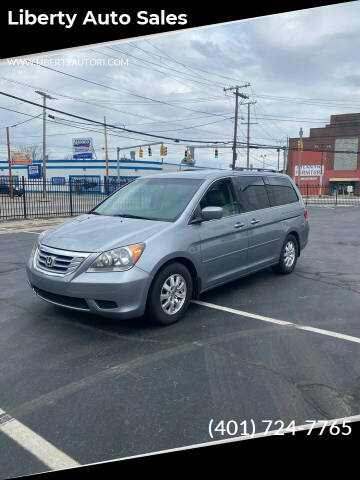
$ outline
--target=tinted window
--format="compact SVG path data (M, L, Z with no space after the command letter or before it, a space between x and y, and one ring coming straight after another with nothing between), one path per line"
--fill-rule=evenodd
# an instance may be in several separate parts
M173 221L179 216L187 205L203 180L192 179L163 177L165 178L145 178L136 180L126 185L94 209L93 212L100 215L129 216L158 220Z
M247 212L267 208L270 206L269 200L266 188L262 177L239 176L234 178L235 183L238 193L240 202L240 206L243 212Z
M239 213L239 206L236 200L230 179L221 179L212 184L200 202L200 208L202 209L206 207L213 206L218 206L223 208L223 217L225 217Z
M296 202L298 201L298 197L290 181L285 177L274 177L270 176L266 177L267 181L266 187L268 191L270 202L272 206L277 206Z

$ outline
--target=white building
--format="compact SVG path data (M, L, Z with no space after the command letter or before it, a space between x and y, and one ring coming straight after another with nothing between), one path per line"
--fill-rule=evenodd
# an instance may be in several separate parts
M76 182L76 180L84 180L88 182L94 183L99 186L104 183L106 177L105 160L52 160L48 159L46 166L46 175L51 185L60 185L64 184L69 180ZM133 160L126 158L121 158L119 164L120 182L125 183L140 176L155 174L161 172L177 171L180 170L180 163L177 164L159 160ZM32 166L22 165L12 165L12 176L15 184L19 184L23 176L25 180L36 178L41 178L42 160L34 160ZM109 180L117 180L118 176L118 167L117 160L109 160ZM9 175L8 160L0 160L0 181L7 179ZM201 166L196 168L214 168ZM33 174L37 169L37 175Z

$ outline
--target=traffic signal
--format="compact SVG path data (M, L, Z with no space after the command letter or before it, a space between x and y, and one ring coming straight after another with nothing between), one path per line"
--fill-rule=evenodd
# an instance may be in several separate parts
M218 157L218 149L215 149L215 159L219 158Z
M142 148L140 148L139 153L139 157L142 158L143 156L143 152Z
M299 150L303 151L303 142L300 140L297 141L298 149Z
M152 151L150 145L148 148L148 155L149 157L152 156Z
M166 147L163 145L161 145L160 148L160 156L166 156L167 154L167 147Z
M165 145L163 148L163 153L164 151L163 155L166 156L167 154L167 148Z
M186 161L188 161L188 150L185 150L184 159Z

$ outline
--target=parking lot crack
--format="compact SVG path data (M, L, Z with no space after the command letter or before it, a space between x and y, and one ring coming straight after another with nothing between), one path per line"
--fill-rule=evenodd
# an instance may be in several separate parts
M359 283L356 281L346 281L340 280L337 282L333 282L326 280L322 277L320 272L308 273L307 272L302 274L298 270L293 273L297 276L305 279L314 281L340 288L359 294L360 294L360 290L355 289L351 285L354 283Z
M260 368L270 372L278 376L293 387L299 392L306 403L314 409L321 415L325 418L331 418L331 415L314 400L311 396L306 393L307 392L306 387L309 385L302 385L297 383L290 375L286 374L279 369L267 364L262 362L252 361L242 358L237 354L226 349L222 347L211 345L211 347L217 350L237 358L237 360L244 364Z

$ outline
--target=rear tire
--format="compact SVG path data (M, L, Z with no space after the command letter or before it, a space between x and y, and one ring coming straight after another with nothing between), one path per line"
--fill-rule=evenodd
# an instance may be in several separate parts
M288 235L283 244L281 251L279 262L273 269L276 273L282 274L284 275L292 273L296 265L298 256L298 243L296 237L293 235Z
M153 323L163 326L171 325L181 319L185 314L191 300L193 288L192 276L186 266L181 263L173 262L166 266L157 273L154 279L149 292L147 306L147 314Z

